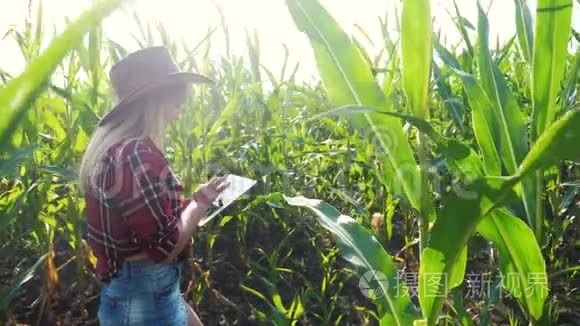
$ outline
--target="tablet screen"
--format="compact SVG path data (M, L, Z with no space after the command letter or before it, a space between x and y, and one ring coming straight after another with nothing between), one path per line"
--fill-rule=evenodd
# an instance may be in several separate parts
M202 226L206 224L216 216L224 209L237 199L252 187L256 184L256 181L251 179L231 174L227 174L225 182L230 184L216 199L208 210L208 216L204 218L199 222L198 226Z

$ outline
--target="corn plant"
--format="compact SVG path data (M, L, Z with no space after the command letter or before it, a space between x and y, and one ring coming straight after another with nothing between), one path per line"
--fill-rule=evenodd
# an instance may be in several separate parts
M572 2L539 1L532 61L534 108L532 133L528 138L524 114L493 57L488 42L488 20L482 8L478 9L478 48L467 47L479 72L479 79L464 71L446 49L439 50L445 62L462 81L472 112L471 124L477 145L473 148L459 141L438 135L429 122L429 77L431 72L432 50L429 1L403 1L401 32L402 40L403 88L407 96L406 114L391 112L382 93L361 50L342 30L329 14L315 0L287 0L288 7L298 28L308 36L315 54L322 80L333 106L347 106L332 112L347 116L378 142L379 153L385 169L383 181L389 190L405 197L418 218L421 247L421 261L419 273L419 299L424 320L429 325L436 324L447 292L462 283L465 271L466 246L475 230L493 243L499 251L501 273L517 273L519 286L503 283L506 290L516 297L532 321L542 319L547 290L528 281L528 275L537 274L547 283L545 264L539 247L542 225L542 169L566 160L578 160L578 153L573 148L580 134L576 125L580 118L580 111L574 109L554 122L557 110L556 95L562 82L566 59L566 47L570 33ZM391 285L396 273L390 258L369 233L361 230L352 219L339 213L323 202L302 198L289 198L288 203L313 209L322 224L334 234L346 258L362 271L377 270L385 273ZM452 192L443 194L441 208L435 209L426 171L423 167L429 162L427 139L435 143L435 155L443 155L449 172L468 183ZM380 312L382 325L405 325L420 319L406 296L396 296L393 289L379 282L385 297L375 300ZM531 57L531 27L525 6L516 0L521 50L527 58ZM418 165L411 151L411 145L399 119L414 125L419 135L416 140ZM530 287L534 290L532 295L522 294ZM435 281L428 279L429 275L440 275ZM528 225L521 221L518 215L527 219ZM547 65L543 61L545 57L551 58ZM538 173L538 183L531 177ZM428 228L428 221L434 221L432 227Z
M6 87L0 89L0 104L4 111L0 120L0 148L10 150L9 159L30 156L33 145L23 146L23 149L11 149L11 141L19 123L26 116L27 111L47 86L53 72L64 58L76 45L80 43L85 33L91 30L104 18L119 6L124 1L111 0L100 2L86 12L68 27L59 37L55 38L47 49L41 54L37 56L42 35L41 24L34 35L28 34L32 36L27 49L31 60L26 70L18 77L10 81ZM10 302L21 289L22 285L32 277L32 273L46 260L50 272L53 261L44 255L24 274L10 287L2 292L3 303L0 307L0 311L6 311ZM28 183L25 177L23 183L27 192L32 193L26 199L30 201L29 208L38 207L36 212L40 212L40 207L47 204L32 194L34 192L33 188L40 187L46 188L48 184L38 184L34 181ZM49 221L51 217L46 215L45 224L49 234L54 224ZM52 249L52 236L48 236L48 247ZM13 168L15 167L2 164L4 168ZM50 191L59 191L51 187ZM16 206L14 211L20 211ZM48 111L46 116L51 117ZM33 210L28 212L34 214Z
M287 0L288 8L299 29L310 37L323 85L302 83L294 78L298 67L287 66L292 52L288 48L281 69L262 66L259 34L247 33L247 54L230 51L227 21L225 16L199 40L175 41L162 24L149 24L133 14L134 40L138 47L160 44L168 46L183 70L199 71L218 81L219 88L196 87L179 120L166 128L165 151L188 193L213 174L236 173L260 180L254 190L195 236L183 286L184 298L196 308L203 320L248 324L409 324L421 320L433 324L446 306L448 314L439 320L466 324L529 320L539 323L566 313L566 294L575 291L571 276L578 271L569 260L559 258L576 232L574 203L580 171L574 147L577 143L577 94L578 58L565 57L570 19L568 3L541 2L534 18L523 1L515 1L517 35L496 50L487 41L488 20L481 9L477 24L468 21L455 6L454 20L466 49L445 44L432 30L428 1L404 1L397 33L392 32L383 18L379 22L386 47L373 59L357 41L344 33L337 22L314 0ZM77 189L75 171L97 119L112 105L105 74L112 64L133 50L108 39L96 22L121 1L104 1L60 35L49 36L42 22L42 9L28 17L24 29L10 31L28 65L23 75L16 77L0 71L0 101L7 110L0 119L0 195L0 320L10 323L65 324L94 322L99 288L90 272L95 260L84 242L84 202ZM502 285L515 300L503 300L497 288L485 301L466 301L460 296L471 260L482 252L490 256L484 271L514 275L519 282ZM420 273L419 284L392 288L401 270ZM372 280L364 286L379 290L365 296L359 290L360 275L381 272L387 279ZM210 55L216 37L223 37L228 51L216 58ZM311 208L318 220L303 219L287 204ZM550 272L550 293L541 285L527 279L530 274L542 279ZM425 275L448 275L447 288ZM502 301L509 309L497 317L493 305ZM411 295L427 290L442 296ZM43 50L46 37L55 39ZM528 288L534 295L521 295ZM324 198L329 204L311 198Z

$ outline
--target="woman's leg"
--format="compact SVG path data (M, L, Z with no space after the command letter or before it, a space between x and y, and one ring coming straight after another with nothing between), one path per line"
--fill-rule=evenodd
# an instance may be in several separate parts
M203 324L191 306L185 302L184 303L188 309L189 318L187 319L189 320L188 325L191 326L203 326Z

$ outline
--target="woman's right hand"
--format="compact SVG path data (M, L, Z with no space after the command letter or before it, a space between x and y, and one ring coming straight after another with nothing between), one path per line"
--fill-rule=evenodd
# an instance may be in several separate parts
M194 193L193 197L197 204L205 209L209 208L212 202L214 202L217 198L229 185L225 180L225 175L220 177L214 177L207 183L200 185L199 189Z

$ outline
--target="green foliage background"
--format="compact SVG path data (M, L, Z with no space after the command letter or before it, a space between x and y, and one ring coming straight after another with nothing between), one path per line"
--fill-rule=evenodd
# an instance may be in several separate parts
M322 82L315 85L295 81L296 68L285 63L278 74L261 65L259 36L248 37L248 54L212 60L208 57L213 31L193 47L173 41L161 25L144 27L137 41L143 46L164 44L170 48L183 70L199 71L218 81L218 87L196 87L180 119L167 129L165 152L189 193L213 174L236 173L260 180L256 188L222 217L201 230L195 239L183 294L208 324L357 324L408 325L414 322L431 324L566 323L578 318L577 278L579 161L578 54L570 54L572 1L540 0L534 14L522 0L515 0L517 34L504 46L494 49L488 42L489 19L481 6L477 22L470 22L456 10L455 23L464 40L457 46L443 44L432 30L429 1L409 0L402 1L400 38L393 39L381 21L386 49L374 59L314 0L286 0L290 16L310 41ZM110 66L129 51L102 34L99 22L124 1L100 1L59 35L45 35L40 17L8 35L18 42L28 67L20 77L0 72L0 135L0 321L84 323L94 321L99 287L90 272L92 259L84 240L84 202L78 191L76 171L95 124L113 103L106 77ZM369 300L359 289L359 276L370 270L382 271L391 286L378 283L383 295ZM463 280L474 272L493 278L493 290L476 299L467 295L471 285ZM415 283L395 289L392 285L400 280L400 272L418 276ZM448 275L448 284L428 281L431 274ZM517 283L496 282L497 275L515 275ZM53 39L45 50L39 45L47 38ZM530 275L536 275L546 283L531 282ZM295 206L310 208L316 218ZM429 288L440 296L426 296ZM57 84L54 74L65 77Z

